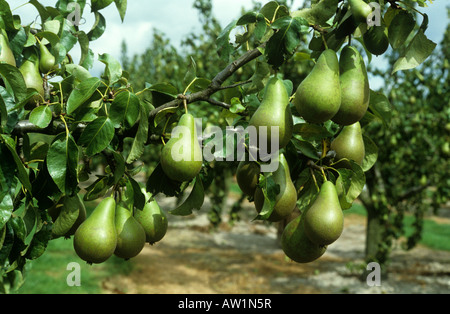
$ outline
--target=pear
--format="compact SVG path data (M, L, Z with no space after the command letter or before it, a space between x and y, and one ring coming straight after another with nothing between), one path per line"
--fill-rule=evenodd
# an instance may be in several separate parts
M369 16L372 12L373 11L369 4L368 4L362 0L349 0L350 9L351 9L353 16L355 19L355 21L362 23L366 23Z
M347 46L342 49L340 60L340 77L342 104L339 111L332 120L337 124L348 126L360 121L364 116L368 110L370 98L370 87L365 64L361 55L355 47Z
M143 249L146 243L146 234L143 228L139 222L133 217L133 212L124 206L126 205L118 204L116 208L115 224L116 228L117 236L117 246L114 253L115 256L122 258L126 260L136 257Z
M331 150L334 150L336 153L335 161L340 161L338 166L347 168L351 168L348 162L340 160L345 159L352 160L358 164L362 166L365 156L365 146L361 126L359 122L352 125L344 127L343 129L336 139L332 142L331 146Z
M39 69L39 61L36 56L36 58L30 57L23 62L19 69L24 79L27 88L34 89L40 94L35 96L30 100L26 109L30 109L34 106L42 101L44 97L44 89L43 85L44 83L41 75Z
M297 90L294 102L298 112L308 123L323 123L332 119L339 111L341 104L341 91L339 75L339 62L335 51L327 48L320 56L312 71L304 81L300 85Z
M197 138L197 132L194 117L190 114L184 114L180 120L177 129L178 137L174 137L174 130L172 133L172 137L162 150L161 161L161 165L164 172L170 179L180 182L187 182L193 180L200 172L202 168L202 161L203 157L201 148Z
M304 220L302 216L299 216L288 224L282 233L281 242L282 249L288 258L298 263L310 263L318 259L324 255L328 247L318 245L312 242L307 236L305 232L304 224Z
M272 140L278 140L279 145L279 149L285 148L293 136L293 118L290 107L289 96L285 86L282 80L276 77L272 77L268 82L263 99L259 107L250 120L249 125L255 127L259 138L260 128L266 128L267 132L267 138L266 145L269 150L272 146ZM279 127L279 138L277 139L272 138L272 127Z
M50 52L46 46L41 42L40 45L40 59L39 66L41 73L46 74L50 72L56 68L56 59Z
M273 178L276 184L280 186L280 191L276 198L275 206L272 213L268 219L271 222L278 222L290 216L296 207L297 200L297 192L291 178L289 166L285 157L284 154L279 154L279 169L273 173ZM261 188L257 187L254 198L256 209L260 214L264 206L265 198Z
M10 48L7 38L1 33L0 34L0 63L6 63L15 67L16 63L14 55L11 49Z
M104 262L110 258L113 255L117 245L117 236L115 224L115 213L116 203L113 197L108 197L101 202L87 219L77 230L74 237L74 249L79 257L90 264L99 264Z
M166 234L168 229L168 222L166 214L161 209L159 205L155 199L151 195L147 194L147 202L142 210L136 209L134 215L135 219L141 224L145 232L146 236L146 242L152 245L162 240Z
M332 182L328 181L323 184L317 197L309 208L303 213L305 233L312 242L320 246L327 246L339 239L343 231L344 225L344 217L337 193L336 187Z
M388 36L386 33L387 30L385 25L382 24L381 26L374 26L370 28L364 33L363 38L364 44L367 50L371 53L377 56L381 55L385 53L389 47L389 41Z
M250 197L254 196L258 184L260 173L261 173L261 169L257 162L251 161L245 161L240 162L237 169L236 175L236 179L239 186L243 193Z
M56 204L48 210L48 212L54 224L52 230L52 235L56 238L63 237L67 239L73 236L79 227L86 219L87 215L85 206L83 201L79 195L73 196L75 197L65 196Z

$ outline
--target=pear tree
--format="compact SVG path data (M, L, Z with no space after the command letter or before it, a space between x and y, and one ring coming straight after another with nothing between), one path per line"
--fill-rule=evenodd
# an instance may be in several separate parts
M127 0L57 1L54 6L45 6L36 0L23 3L38 14L37 22L24 21L11 10L11 1L0 0L0 96L0 279L3 293L13 291L22 285L26 263L43 255L49 242L59 237L73 238L74 248L79 257L89 263L102 263L115 254L127 259L139 254L144 241L152 244L162 241L170 222L154 199L158 195L174 198L184 192L189 193L184 202L169 211L170 215L188 216L201 209L207 192L214 180L214 170L225 162L204 160L202 151L213 139L196 130L195 118L202 118L202 108L222 114L221 128L259 129L258 144L252 144L251 132L232 147L214 152L216 157L227 157L244 146L246 152L235 158L250 157L254 167L262 169L269 161L278 160L279 169L267 172L251 171L247 182L251 182L249 200L255 203L255 219L274 222L293 218L283 233L282 242L286 254L294 261L304 263L316 260L341 236L343 225L343 210L349 209L362 192L366 182L366 173L376 165L379 148L364 130L375 121L383 120L392 108L386 96L371 90L363 62L372 60L373 36L363 36L374 27L385 27L391 47L401 52L392 72L405 71L415 68L429 57L436 45L426 37L427 22L420 23L410 12L418 10L400 1L373 1L375 10L363 1L320 0L299 10L284 2L269 1L233 20L217 34L214 44L220 67L215 73L201 72L200 61L190 57L185 73L171 77L177 82L153 80L136 87L119 61L107 53L97 55L90 45L107 31L103 9L115 4L122 20L126 18ZM142 172L145 151L150 148L159 153L159 162L143 182L138 175ZM313 69L301 83L290 77L287 64L301 66L307 62ZM278 141L278 147L270 151L270 160L261 156L269 127L279 132L270 133L270 141ZM100 202L95 211L86 218L80 200ZM89 14L95 15L96 22L90 30L76 22ZM98 78L91 74L95 58L105 64L104 73ZM414 38L410 44L404 35L413 21L414 29ZM78 45L81 49L80 60L74 60L71 55ZM130 226L122 222L131 217L135 218ZM410 1L425 6L425 0ZM232 36L236 30L244 30L243 34ZM242 73L251 73L249 77L241 79ZM124 238L124 230L133 236ZM122 246L131 238L132 245ZM245 179L245 173L237 176Z

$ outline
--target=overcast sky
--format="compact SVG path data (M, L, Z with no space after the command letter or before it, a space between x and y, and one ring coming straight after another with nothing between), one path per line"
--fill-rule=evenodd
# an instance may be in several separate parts
M199 24L197 11L192 7L194 0L128 0L127 14L123 23L121 21L114 4L102 11L106 18L107 26L105 34L99 39L91 44L91 47L96 54L108 53L119 59L122 39L127 42L130 55L142 52L147 48L152 36L152 29L156 28L166 34L170 38L173 45L177 46L183 36L199 28ZM429 27L426 34L430 39L437 43L441 42L448 20L446 6L449 0L436 0L427 8L419 9L429 15ZM241 16L241 7L248 8L252 7L252 0L213 0L213 12L224 27L234 19ZM23 17L23 23L28 23L34 20L38 14L32 5L26 5L13 12ZM95 18L89 12L89 8L85 8L85 13L87 20L82 29L88 32ZM29 0L8 0L12 9ZM44 5L54 5L57 0L38 0ZM105 66L97 62L93 72L99 71ZM294 7L299 7L303 0L295 0ZM80 54L73 53L75 58ZM374 57L374 63L379 58Z

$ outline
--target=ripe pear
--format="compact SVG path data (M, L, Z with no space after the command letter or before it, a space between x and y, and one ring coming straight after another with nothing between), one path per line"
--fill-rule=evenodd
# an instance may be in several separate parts
M39 61L36 56L32 56L23 62L19 69L24 79L27 88L35 89L39 94L33 97L29 102L27 109L32 109L32 107L39 103L43 101L44 95L44 89L43 85L44 83L41 75L39 69Z
M85 206L83 201L79 195L73 197L67 196L63 197L58 203L48 210L48 212L54 224L52 230L52 234L54 238L63 237L67 239L73 236L79 227L86 219L87 215Z
M142 211L141 209L136 209L134 215L135 219L140 223L144 230L146 235L146 242L152 245L162 240L166 234L168 229L168 221L166 215L157 202L154 198L150 196Z
M304 81L300 85L297 90L294 102L298 112L308 123L323 123L332 119L339 111L341 104L341 91L339 73L339 62L335 51L327 48L320 56L312 71Z
M353 16L355 19L355 21L362 23L366 23L368 17L372 12L373 11L369 4L368 4L362 0L348 0Z
M279 149L286 147L292 138L293 132L293 117L290 107L289 96L285 86L282 80L276 77L272 77L268 82L263 99L259 107L250 120L249 125L255 127L259 138L260 134L260 128L266 128L267 132L267 153L272 146L272 140L278 140L279 145ZM272 138L272 131L272 127L279 127L279 139ZM259 142L260 148L262 144Z
M367 50L371 53L377 56L381 55L385 53L389 47L389 40L386 32L388 32L384 24L380 26L374 26L370 28L364 33L363 38L364 44Z
M172 133L172 137L162 150L161 161L161 165L164 172L170 179L180 182L185 182L193 180L200 172L202 168L203 157L201 148L198 140L194 117L190 114L184 114L181 118L177 127ZM176 132L178 136L174 136Z
M304 220L302 216L299 216L288 224L282 233L281 242L282 249L288 258L298 263L310 263L318 259L324 255L328 247L318 245L312 242L307 236L305 232L304 224Z
M336 139L332 142L331 146L331 150L335 151L336 155L335 160L338 161L345 159L352 160L358 164L362 166L365 156L365 146L361 126L359 122L352 125L344 127L343 129ZM347 168L351 168L348 162L342 161L337 165Z
M101 202L87 219L77 230L74 237L74 249L79 257L90 264L99 264L104 262L110 258L113 255L117 245L117 236L115 224L115 213L116 203L113 197L108 197Z
M0 63L6 63L11 65L15 67L16 63L14 55L11 49L10 48L7 38L1 33L0 34Z
M280 186L280 191L276 198L276 202L272 213L268 219L271 222L278 222L290 216L296 207L297 200L297 191L293 183L291 178L289 166L285 157L284 154L280 154L279 159L279 169L273 173L273 178L276 184ZM263 210L265 199L262 189L257 186L254 197L256 210L260 213Z
M50 72L56 68L56 59L50 52L46 46L41 42L40 45L40 59L39 66L41 73L46 74Z
M323 184L317 197L309 208L303 213L305 233L312 242L320 246L326 246L331 244L340 238L344 228L344 217L337 193L336 187L332 182L328 181Z
M261 169L257 162L253 161L249 161L245 160L240 162L236 174L236 179L239 186L243 193L250 197L254 196L258 184L260 173L261 173Z
M140 223L133 217L133 213L126 206L122 204L118 204L116 208L115 219L115 223L117 235L117 246L114 253L115 256L122 258L126 260L136 257L143 249L146 243L146 235L144 230Z
M339 111L332 120L336 123L347 126L360 121L364 116L368 110L370 99L370 87L365 64L361 55L355 47L347 46L342 49L340 60L340 77L342 104Z

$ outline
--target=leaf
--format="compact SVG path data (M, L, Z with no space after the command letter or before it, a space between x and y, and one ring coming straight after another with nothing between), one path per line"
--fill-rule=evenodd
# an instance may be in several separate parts
M394 109L388 99L383 93L379 92L375 92L371 90L370 93L370 103L369 105L370 109L377 118L387 127L390 123L392 115L392 112Z
M280 186L277 184L275 182L272 175L267 175L261 174L259 181L260 182L259 186L263 192L264 198L264 203L260 213L254 220L268 220L271 215L272 215L274 208L276 204L276 199L280 191Z
M363 138L365 147L365 157L363 161L362 168L364 172L366 172L370 170L375 164L377 162L379 150L376 144L370 138L363 134Z
M412 69L418 66L424 62L432 53L436 47L438 45L427 38L422 29L420 29L407 48L405 53L398 59L394 65L393 74L398 71Z
M8 2L4 0L0 0L0 15L3 26L7 31L13 31L18 30L14 22L14 18Z
M99 61L100 61L106 65L105 73L109 80L110 85L114 84L115 83L122 78L122 68L120 62L113 57L112 55L106 53L99 56Z
M287 7L283 5L281 5L276 1L270 1L261 8L260 12L268 21L273 22L276 20L285 16L289 16L289 11Z
M101 37L104 33L106 29L106 20L104 16L100 13L99 12L95 12L95 22L91 29L88 33L87 35L90 41L94 41Z
M71 135L66 135L65 133L58 136L49 149L47 157L47 165L48 171L55 184L57 185L60 191L67 195L73 195L76 191L78 183L77 171L78 163L78 154L79 150L75 141Z
M140 105L140 101L138 97L134 94L129 91L123 91L116 96L110 107L109 116L112 122L117 129L123 124L126 128L130 128L135 125L139 117Z
M91 0L92 10L93 12L101 10L109 6L114 0Z
M91 77L83 81L77 86L75 88L72 92L67 102L67 113L70 114L74 113L78 108L82 105L95 93L97 89L101 84L101 80L95 77Z
M234 20L226 26L222 32L221 32L216 41L216 44L218 49L217 51L220 57L224 62L228 62L231 54L233 52L234 48L232 44L231 45L229 41L231 31L237 26L237 21L239 20Z
M293 12L292 15L294 17L301 17L305 19L312 25L325 25L328 20L333 17L337 10L338 4L341 0L322 0L308 8Z
M416 24L413 16L408 12L403 10L395 16L391 22L388 29L388 35L389 41L393 49L397 49L401 47L405 42L413 30Z
M303 140L308 141L319 141L325 138L331 137L333 135L323 126L315 124L302 123L294 126L294 133L300 135Z
M115 133L114 126L110 119L106 117L100 117L95 120L89 124L83 132L79 140L79 145L86 147L86 153L89 158L101 152L109 146L114 137Z
M6 224L10 219L12 215L13 209L14 211L13 205L13 201L11 197L11 195L7 194L0 200L0 230L2 230Z
M108 190L109 188L108 181L109 183L109 178L107 177L104 177L97 179L92 185L87 188L86 189L87 192L83 198L85 202L93 201L104 196Z
M61 207L60 212L57 218L54 222L52 228L52 232L55 237L61 237L65 235L69 232L76 222L80 214L80 209L79 205L78 196L73 197L65 197L63 204L56 205Z
M366 183L366 178L361 166L352 161L349 161L352 169L337 169L341 179L341 181L336 183L341 183L341 189L339 194L339 187L338 189L338 193L342 208L347 209L351 208L355 200L359 197L363 190Z
M3 138L4 142L12 157L16 166L18 173L17 171L17 176L24 187L26 189L31 192L32 188L31 183L29 178L28 173L21 159L17 153L16 150L16 144L14 140L10 137L5 135L1 135L0 139Z
M48 127L52 120L52 111L49 106L39 106L32 111L30 115L29 121L33 124L40 128L44 129L44 128Z
M20 102L27 97L27 87L25 83L24 79L21 73L18 68L11 65L4 63L0 63L0 75L3 79L6 85L7 89L15 98L16 102Z
M160 193L162 193L169 197L179 196L181 191L182 183L170 180L164 172L160 163L159 163L153 171L146 183L146 190L150 193L155 196Z
M171 215L180 216L188 216L192 214L194 209L200 210L204 202L205 194L202 181L199 176L195 180L194 186L189 196L180 206L173 210L169 212Z
M314 146L310 143L306 141L299 139L297 135L294 135L294 137L292 141L296 149L301 152L306 156L314 160L318 160L320 159Z
M124 21L127 9L127 0L114 0L116 7L117 8L122 21L122 22Z
M131 164L135 161L141 157L144 152L145 146L146 141L147 143L149 128L149 123L148 119L149 113L149 108L143 102L140 106L140 119L138 129L128 156L127 161L126 159L127 164Z

